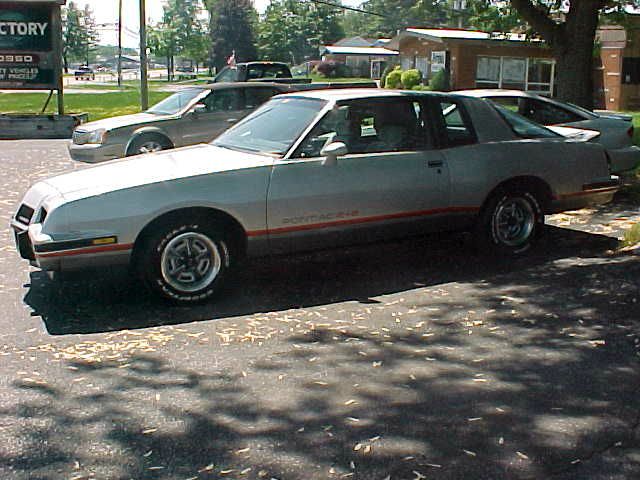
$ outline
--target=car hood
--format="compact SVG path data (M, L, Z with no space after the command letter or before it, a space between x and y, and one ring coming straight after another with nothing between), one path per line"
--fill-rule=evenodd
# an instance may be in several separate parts
M72 201L113 191L208 174L226 172L272 165L274 159L268 156L236 151L207 144L202 144L182 148L135 156L113 161L97 166L50 178L44 181L59 192L66 201Z
M135 114L119 116L90 122L80 125L76 130L83 131L94 131L99 129L112 130L118 128L140 124L156 122L162 120L173 117L170 115L159 115L142 112Z

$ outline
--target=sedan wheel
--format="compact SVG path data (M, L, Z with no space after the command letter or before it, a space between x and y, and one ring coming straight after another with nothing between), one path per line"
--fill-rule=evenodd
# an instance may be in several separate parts
M222 258L215 242L205 235L197 232L187 232L181 234L169 241L163 250L160 261L162 275L165 282L177 290L192 292L200 290L213 282L221 270Z
M206 219L196 221L168 223L154 230L141 247L137 260L137 269L149 287L156 293L167 299L182 303L193 303L203 301L209 298L219 289L229 268L230 260L229 242L225 238L224 234Z
M488 202L481 215L478 226L479 239L486 249L499 254L518 254L530 249L541 234L544 228L544 215L537 199L532 193L525 191L514 191L497 193Z
M140 154L149 153L158 151L163 150L163 146L158 142L153 140L149 140L139 145L135 153Z

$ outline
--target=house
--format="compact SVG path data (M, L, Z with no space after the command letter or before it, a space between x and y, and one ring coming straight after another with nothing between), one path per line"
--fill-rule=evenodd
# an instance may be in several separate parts
M429 28L407 28L388 42L387 48L398 51L402 69L416 68L422 73L423 79L427 80L440 70L446 71L450 89L491 88L516 89L530 91L545 95L551 95L553 91L555 64L551 50L541 41L529 41L522 34L500 33L491 33L473 30Z

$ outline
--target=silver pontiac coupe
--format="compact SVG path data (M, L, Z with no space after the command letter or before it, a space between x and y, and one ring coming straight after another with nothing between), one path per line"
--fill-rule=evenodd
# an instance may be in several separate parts
M211 143L127 158L42 181L29 188L12 222L20 255L42 269L60 271L100 265L125 264L137 270L150 288L166 298L185 303L209 299L242 256L299 251L410 235L432 230L473 229L483 247L500 254L518 254L528 249L542 232L545 214L610 201L619 184L617 177L610 175L606 152L599 144L568 140L512 112L483 99L436 93L356 89L312 91L276 96Z

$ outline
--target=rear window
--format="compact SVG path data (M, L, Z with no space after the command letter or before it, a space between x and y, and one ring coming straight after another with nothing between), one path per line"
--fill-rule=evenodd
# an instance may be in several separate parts
M494 106L506 122L519 137L524 138L561 138L561 136L550 130L529 120L526 118L508 109L499 105Z

